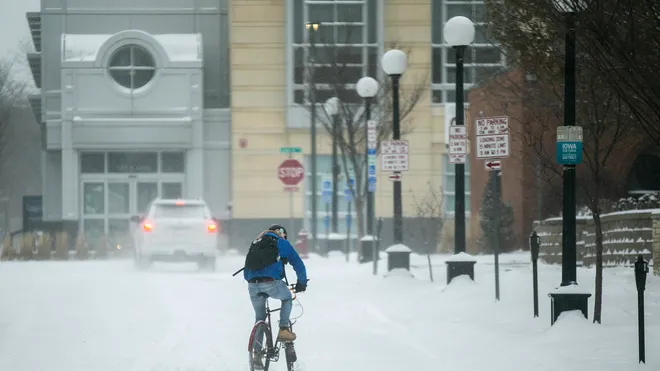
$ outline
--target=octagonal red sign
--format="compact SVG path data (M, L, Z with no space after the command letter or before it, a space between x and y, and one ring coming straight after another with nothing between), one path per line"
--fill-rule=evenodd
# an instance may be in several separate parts
M297 160L293 159L287 159L279 165L277 174L282 183L288 186L295 186L299 184L304 178L304 168L302 164Z

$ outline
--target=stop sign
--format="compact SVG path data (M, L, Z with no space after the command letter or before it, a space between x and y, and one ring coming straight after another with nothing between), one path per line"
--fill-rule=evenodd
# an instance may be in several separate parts
M297 160L293 159L287 159L280 164L278 168L278 177L285 185L290 186L296 186L303 180L304 176L304 168L302 164Z

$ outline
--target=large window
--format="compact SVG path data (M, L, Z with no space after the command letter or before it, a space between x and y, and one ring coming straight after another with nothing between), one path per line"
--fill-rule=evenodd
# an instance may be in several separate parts
M378 0L294 0L293 64L294 90L294 103L305 104L311 101L312 86L315 86L316 102L321 103L336 95L342 102L361 102L354 89L356 83L363 75L377 78L379 54L378 39ZM314 32L307 32L305 25L309 22L319 23L319 29Z
M455 172L455 164L449 163L449 156L444 154L443 159L443 200L445 212L448 216L453 217L455 210L455 181L456 177ZM469 217L470 213L471 198L470 185L470 164L469 161L465 163L465 209L466 217Z
M316 196L317 202L317 232L320 239L325 239L326 233L326 216L331 217L331 198L323 195L323 185L324 181L331 181L332 177L332 157L329 155L317 155L317 192ZM337 187L338 194L337 198L338 204L338 233L343 234L347 234L349 213L348 206L348 201L344 198L344 193L348 183L344 169L343 162L340 158L339 163L339 179ZM305 183L305 227L311 234L311 218L312 212L311 208L312 198L311 185L312 179L310 170L311 168L310 156L306 156L305 163L306 172ZM356 236L358 232L357 229L357 215L355 211L355 204L352 203L350 212L351 230L351 235ZM349 166L349 174L354 174L353 170ZM331 234L331 221L328 227ZM326 213L326 206L330 212Z
M484 0L432 0L432 95L434 103L456 102L455 79L456 68L455 61L455 53L452 47L446 44L443 35L443 29L445 22L455 16L465 16L469 18L475 23L476 31L474 43L467 48L464 59L464 72L465 102L467 102L467 92L473 86L488 80L505 66L505 59L498 45L489 34L485 20Z

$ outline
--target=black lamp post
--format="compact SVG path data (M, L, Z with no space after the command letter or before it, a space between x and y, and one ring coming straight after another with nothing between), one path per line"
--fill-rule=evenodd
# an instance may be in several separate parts
M327 100L325 106L325 110L332 120L332 184L331 207L332 218L331 221L331 232L336 234L338 231L338 205L337 200L339 171L338 158L338 145L337 140L340 133L339 110L340 100L336 97L332 97Z
M551 298L551 324L556 321L561 313L565 311L579 310L588 318L588 299L591 295L589 291L578 288L577 280L576 213L576 165L563 165L563 201L562 224L562 280L559 288L549 294ZM575 126L576 122L576 14L586 7L586 3L580 0L555 0L554 4L557 10L564 14L566 23L565 46L565 59L564 78L565 82L564 111L564 126Z
M454 216L455 228L454 235L455 241L454 256L447 260L447 283L450 283L453 278L462 275L467 275L474 280L474 266L477 261L466 253L465 187L465 165L459 162L455 165L455 212ZM444 27L443 34L446 41L455 51L455 62L456 66L455 85L456 96L455 113L456 126L465 126L464 113L464 54L467 47L474 41L475 29L473 22L465 16L456 16L447 21Z
M399 97L399 88L400 78L407 68L408 59L406 54L402 50L392 49L384 54L381 61L382 67L385 73L391 77L392 83L392 121L392 139L397 140L401 139L400 126ZM402 201L402 183L400 178L400 173L395 173L399 178L393 182L393 207L394 215L393 235L395 244L403 244L403 238Z
M377 95L379 87L378 81L371 77L362 77L356 84L356 91L364 101L365 116L364 129L365 154L364 173L364 181L366 200L366 234L361 241L361 262L367 262L372 259L376 262L377 253L375 249L374 221L375 217L374 202L374 192L369 185L370 174L369 173L370 157L375 159L376 153L377 138L370 138L368 125L371 119L371 101ZM371 155L369 149L374 152ZM375 177L374 173L371 177Z
M338 140L342 133L340 125L340 100L336 97L330 97L325 104L325 111L332 120L331 134L332 140L332 175L331 214L331 233L327 237L328 249L332 251L342 250L342 239L338 233L338 188L340 169L338 162Z
M308 22L305 24L309 44L308 65L309 100L311 105L310 120L311 172L311 191L312 195L311 200L311 235L315 251L317 248L318 237L317 224L317 172L317 155L316 132L316 101L315 60L315 47L316 33L321 25L317 22Z

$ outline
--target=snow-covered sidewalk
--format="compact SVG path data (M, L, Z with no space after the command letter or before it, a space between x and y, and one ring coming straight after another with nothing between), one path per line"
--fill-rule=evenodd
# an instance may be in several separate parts
M291 316L300 318L294 328L299 337L296 344L301 371L359 370L368 371L408 370L450 371L575 370L623 371L641 368L637 363L636 293L632 268L606 269L603 324L597 326L577 315L569 315L550 327L548 292L558 285L561 275L559 266L540 265L540 318L533 318L531 270L528 254L508 254L501 257L501 301L495 302L492 256L478 257L475 282L461 277L447 287L444 256L433 256L435 282L429 282L425 256L412 256L414 278L397 275L384 277L386 262L381 260L378 275L373 277L371 264L358 265L354 255L347 264L343 255L337 253L326 259L313 255L306 261L310 280L308 292L299 294ZM254 317L242 278L230 276L242 264L243 256L225 256L215 273L197 273L194 266L156 265L152 272L135 272L129 261L51 262L0 262L0 369L20 371L94 371L247 370L247 336ZM647 369L658 369L660 356L655 355L660 339L660 278L649 277L647 292ZM580 285L593 288L593 269L578 269ZM286 369L281 362L272 369Z

